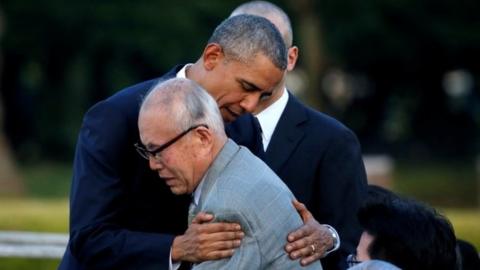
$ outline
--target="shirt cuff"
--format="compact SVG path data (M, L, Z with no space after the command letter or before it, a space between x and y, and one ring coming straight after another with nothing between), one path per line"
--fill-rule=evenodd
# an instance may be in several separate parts
M170 250L169 263L169 270L177 270L180 266L181 263L179 262L173 263L172 258L172 250Z
M339 249L341 243L340 241L340 237L337 231L331 226L327 224L321 224L328 229L333 239L333 247L325 252L323 256L324 257L325 257L329 254Z

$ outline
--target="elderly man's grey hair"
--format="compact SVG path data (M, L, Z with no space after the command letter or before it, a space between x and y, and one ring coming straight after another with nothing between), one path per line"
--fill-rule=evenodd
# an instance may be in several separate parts
M287 48L291 47L293 43L293 33L290 19L288 16L281 8L274 4L266 1L251 1L240 5L231 13L230 17L236 16L242 14L248 14L255 15L263 17L276 16L280 19L284 27L286 27L286 32L284 33L281 32L282 35ZM283 29L278 29L281 31Z
M245 62L247 62L254 56L258 54L264 54L275 66L281 70L285 70L287 66L287 49L281 35L275 26L268 20L259 16L244 14L228 18L221 23L215 30L207 43L216 43L221 46L227 59L231 58Z
M171 124L180 132L185 130L195 125L201 124L205 124L216 134L223 137L225 134L223 122L218 106L214 99L200 86L192 80L180 78L173 78L159 83L151 90L145 98L141 106L140 112L152 109L159 110L164 116L169 118Z

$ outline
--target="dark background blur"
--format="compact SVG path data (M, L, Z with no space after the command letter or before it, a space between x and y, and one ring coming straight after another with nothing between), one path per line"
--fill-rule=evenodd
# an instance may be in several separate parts
M387 0L381 1L286 0L273 2L285 9L291 17L294 30L294 43L300 47L300 60L289 84L306 103L339 119L357 133L365 154L387 154L398 160L418 161L435 160L473 164L479 151L480 101L479 89L480 75L480 6L478 1L441 1ZM129 85L161 75L177 63L195 62L200 55L211 32L241 1L214 0L210 1L124 1L62 1L4 0L0 5L3 32L0 45L2 61L0 85L4 135L15 161L26 164L48 160L71 163L82 116L91 105Z

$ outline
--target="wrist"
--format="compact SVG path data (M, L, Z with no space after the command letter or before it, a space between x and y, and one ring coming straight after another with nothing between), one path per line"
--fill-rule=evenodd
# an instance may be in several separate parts
M340 238L336 230L331 226L327 224L322 224L329 232L332 239L332 247L328 249L325 253L323 257L327 256L330 253L335 251L339 249L340 245Z

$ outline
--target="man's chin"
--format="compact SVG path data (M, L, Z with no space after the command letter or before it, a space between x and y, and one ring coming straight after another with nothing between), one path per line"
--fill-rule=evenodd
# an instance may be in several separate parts
M187 191L185 189L176 187L170 187L171 192L176 195L182 195L187 193Z
M239 116L238 114L234 113L227 109L222 109L221 111L221 115L225 123L230 123L236 120Z

